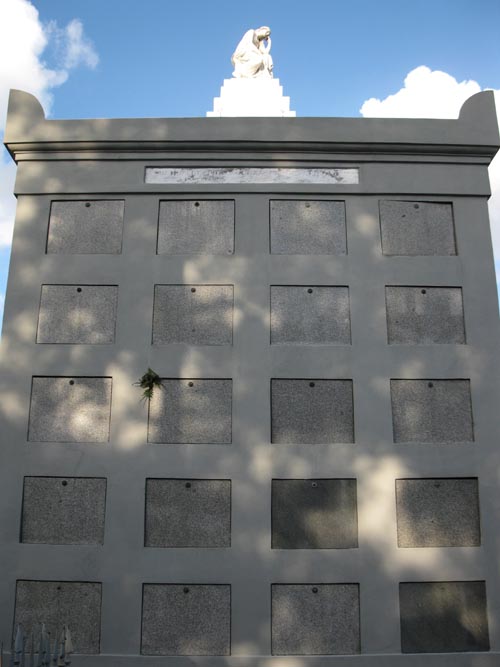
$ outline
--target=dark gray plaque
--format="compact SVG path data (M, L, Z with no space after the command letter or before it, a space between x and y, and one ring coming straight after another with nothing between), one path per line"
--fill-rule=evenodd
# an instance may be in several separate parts
M26 477L24 483L21 542L28 543L67 544L102 544L104 539L105 499L106 495L106 479L99 478L53 477Z
M391 286L386 288L386 296L388 339L389 344L465 344L464 314L461 288L443 287L409 287Z
M118 291L118 286L88 285L42 285L37 338L37 343L60 344L105 344L114 342Z
M474 441L470 389L470 380L391 380L391 390L394 442L418 442L429 443L470 442Z
M32 441L77 442L107 442L109 437L112 379L103 377L33 377L31 399L28 440Z
M194 345L232 345L233 311L233 285L155 285L153 321L153 344L184 343Z
M338 549L358 547L356 479L274 479L272 483L272 549Z
M54 581L32 581L22 580L17 582L14 627L21 624L28 638L33 632L35 649L39 646L40 630L40 622L44 623L52 638L59 637L65 624L69 627L75 652L85 654L98 654L100 650L101 600L101 583Z
M231 585L167 584L144 584L143 591L142 632L141 653L145 655L230 655L231 595Z
M396 481L398 547L427 547L480 546L480 531L478 489L477 479L470 478L462 479L402 479Z
M432 203L408 201L380 201L380 218L383 254L390 255L434 255L439 256L456 255L455 233L454 228L452 205L447 203Z
M124 200L84 200L82 201L64 201L52 202L50 215L47 248L47 253L72 254L121 254L124 210Z
M148 441L154 443L177 444L231 444L232 430L232 381L228 379L163 379L161 389L156 389L150 404L148 430Z
M400 583L401 644L403 653L435 653L489 651L489 639L485 581L453 581L451 582L434 582Z
M314 201L294 200L271 200L270 205L270 239L271 253L275 254L324 255L345 255L347 251L346 238L345 205L344 201L330 201L318 200Z
M318 286L271 286L271 344L350 344L351 340L350 325L349 292L348 287Z
M353 407L352 380L273 379L271 384L272 442L280 444L311 444L350 443L354 442Z
M231 480L169 479L148 479L146 485L146 510L145 545L149 547L231 547Z
M187 201L162 201L160 205L157 254L198 254L225 255L234 253L234 200L189 200Z
M272 655L327 655L356 654L360 652L359 591L359 584L274 584L272 588Z

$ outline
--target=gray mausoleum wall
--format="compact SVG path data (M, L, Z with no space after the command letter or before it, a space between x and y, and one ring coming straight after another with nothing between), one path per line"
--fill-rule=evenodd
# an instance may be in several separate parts
M498 309L487 205L490 192L487 167L500 144L492 93L484 92L466 101L458 120L400 120L321 118L46 120L37 99L12 90L5 141L18 166L15 190L18 201L1 347L0 376L0 638L8 647L15 622L30 630L44 619L52 632L69 622L76 646L75 666L166 665L189 661L200 665L343 664L371 667L417 665L494 667L500 659L500 551ZM134 384L150 366L164 381L149 404ZM146 168L169 169L167 177L146 178ZM307 175L329 174L330 182L307 182Z

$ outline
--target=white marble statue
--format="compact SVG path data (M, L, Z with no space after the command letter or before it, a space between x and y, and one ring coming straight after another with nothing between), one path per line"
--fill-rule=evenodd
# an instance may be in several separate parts
M270 34L271 34L270 28L265 25L257 29L251 29L247 31L241 40L232 56L231 61L234 67L233 76L238 78L273 77L273 62L270 54L271 44Z

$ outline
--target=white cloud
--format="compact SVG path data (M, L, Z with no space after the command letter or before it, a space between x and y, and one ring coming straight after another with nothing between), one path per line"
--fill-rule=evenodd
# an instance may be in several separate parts
M13 87L32 93L39 99L45 109L46 115L50 113L53 98L51 91L65 82L73 69L81 65L93 68L98 64L98 56L91 42L85 35L82 22L75 18L66 26L61 28L53 21L46 25L41 24L37 9L27 0L0 0L0 135L3 135L9 91ZM16 199L12 196L15 168L6 152L0 149L0 247L8 246L11 241ZM50 67L44 58L50 50L54 53L55 63Z
M375 98L371 98L363 103L359 113L366 117L458 118L461 106L468 97L482 90L479 84L473 80L459 82L452 76L444 72L431 70L425 66L420 66L410 72L405 78L403 88L382 100ZM489 171L492 193L489 203L489 209L493 244L498 272L500 267L500 155L497 155L491 163ZM498 119L500 124L500 90L494 90ZM497 275L500 284L500 271Z

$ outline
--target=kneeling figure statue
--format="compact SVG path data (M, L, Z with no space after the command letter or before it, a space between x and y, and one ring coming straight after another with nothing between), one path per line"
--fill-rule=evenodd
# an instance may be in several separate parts
M253 29L248 30L241 40L232 56L231 61L234 67L233 76L238 78L273 77L273 62L270 54L271 44L270 36L271 32L270 28L265 25L255 30Z

